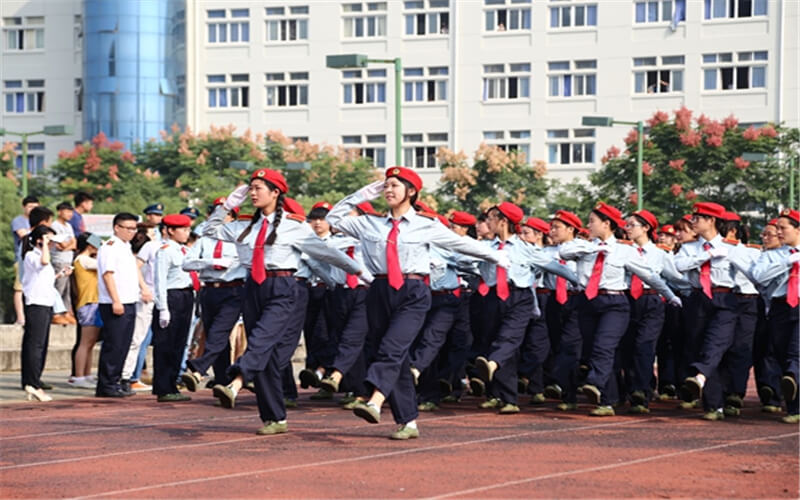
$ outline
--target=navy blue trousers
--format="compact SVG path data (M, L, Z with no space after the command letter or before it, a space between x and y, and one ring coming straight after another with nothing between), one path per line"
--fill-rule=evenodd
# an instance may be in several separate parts
M473 341L473 337L470 319L470 307L472 291L462 289L454 325L451 329L442 352L444 357L440 357L440 378L449 381L452 386L455 395L460 396L462 388L461 381L466 376L466 364Z
M757 387L760 388L764 386L771 388L773 393L773 397L766 400L762 398L761 402L764 405L780 406L780 394L779 390L780 386L781 370L775 355L770 344L770 338L765 303L763 297L759 297L757 302L758 312L758 317L756 327L754 334L753 351L753 357L754 373Z
M305 321L305 314L308 309L307 306L309 300L310 290L304 281L296 281L297 293L297 297L294 311L287 327L289 335L280 341L276 348L279 362L282 368L283 397L294 400L298 398L297 385L294 378L293 366L291 362L292 356L296 350Z
M619 399L617 380L613 374L617 349L627 329L630 316L630 304L626 295L599 295L593 299L583 301L579 316L579 323L584 342L588 342L591 347L588 361L590 370L586 378L586 383L593 385L601 391L601 405L610 405L616 403ZM583 350L589 352L585 346Z
M254 381L259 414L262 421L278 421L286 418L282 384L282 368L279 357L287 351L286 345L294 339L296 344L296 333L291 330L299 296L298 285L294 277L270 277L259 285L249 277L245 286L245 298L243 306L243 314L248 343L246 351L228 370L228 375L232 379L241 374L245 383Z
M25 323L22 342L21 361L22 388L29 385L35 388L41 388L41 376L44 366L44 357L48 349L48 342L53 313L52 307L32 304L25 306Z
M322 367L330 367L336 354L336 343L330 337L326 322L325 314L328 291L324 285L313 286L305 285L307 289L308 301L306 309L303 315L304 319L302 329L306 347L306 368L313 370Z
M578 320L580 305L586 300L582 294L570 294L564 304L559 304L554 298L547 303L546 317L553 353L552 373L555 383L561 387L564 402L576 403L578 380L578 365L582 350L583 340Z
M167 305L170 316L170 321L166 328L161 328L159 324L160 311L155 307L151 326L153 333L152 341L153 349L153 361L154 367L152 393L158 396L179 392L176 383L179 375L183 354L185 350L190 328L194 302L194 293L192 289L169 289L167 293Z
M799 346L800 340L798 332L800 327L798 311L798 306L790 307L786 302L785 298L771 300L768 324L772 349L777 358L782 375L791 375L797 383L798 379L798 366L800 354ZM791 415L798 414L800 398L796 397L790 401L786 401L787 413Z
M468 356L468 360L474 360L477 356L486 352L490 343L489 336L489 328L487 316L483 312L486 306L487 298L480 294L477 290L471 294L469 310L470 318L470 325L472 333L472 344Z
M136 306L133 302L132 304L123 304L124 310L122 316L113 314L111 304L98 304L103 324L103 337L98 365L98 381L95 394L111 393L121 390L120 380L124 363L129 350L135 324Z
M208 368L213 365L215 383L225 385L229 383L226 373L230 365L230 334L241 314L244 289L243 285L238 287L220 288L204 287L199 293L200 310L206 337L203 354L198 358L187 361L187 366L192 370L205 375Z
M420 401L431 401L436 402L440 399L438 383L439 375L439 356L454 325L459 309L459 298L452 294L453 293L432 295L431 307L428 312L424 325L411 350L410 357L410 365L421 371L420 379L417 389Z
M517 362L519 350L524 338L526 327L533 314L533 291L529 288L510 287L510 294L506 301L498 299L496 292L496 287L492 287L485 300L483 314L487 319L488 331L490 343L486 353L486 359L497 362L498 366L487 389L489 395L506 403L518 404L517 383Z
M665 316L663 328L657 344L658 374L658 389L661 394L667 385L671 385L677 388L686 376L679 370L682 365L683 349L683 313L680 307L665 304Z
M520 376L529 379L528 392L534 394L543 392L544 386L544 368L551 350L550 336L546 318L548 306L552 293L541 293L537 292L536 297L541 315L537 318L532 318L527 325L524 339L520 352L520 358L518 370Z
M627 394L637 391L644 392L647 402L651 399L653 391L653 384L654 366L657 342L663 328L665 313L665 304L659 295L643 295L635 300L629 297L630 305L630 322L620 347L620 351L624 375L625 389Z
M396 423L404 424L416 419L418 415L416 400L416 393L410 369L409 354L411 346L422 328L426 314L431 304L430 290L422 280L407 279L399 290L390 287L387 279L376 279L371 285L366 299L369 328L367 343L369 350L366 382L387 397Z
M329 293L328 308L326 315L329 332L336 340L336 355L331 367L343 374L340 390L344 392L352 392L359 396L368 396L369 392L364 381L366 377L365 342L369 326L367 321L366 298L369 290L365 287L350 289L343 286L339 286Z
M749 296L737 295L737 317L732 344L723 357L722 368L725 394L734 394L744 397L746 392L751 367L753 366L753 347L755 330L758 320L758 307L759 297L755 295Z

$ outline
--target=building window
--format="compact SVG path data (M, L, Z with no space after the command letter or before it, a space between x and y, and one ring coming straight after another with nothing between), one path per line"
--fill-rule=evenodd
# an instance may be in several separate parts
M74 87L75 103L74 110L78 112L82 111L82 104L83 94L82 79L76 78L74 81L75 89Z
M662 57L646 57L633 59L634 71L634 94L651 94L675 92L684 92L684 87L683 83L685 56L664 56Z
M83 30L82 15L74 15L73 28L73 41L75 50L82 50L83 34Z
M557 129L547 131L548 163L552 165L586 165L595 163L595 133L594 129Z
M568 5L558 5L549 7L550 11L550 28L563 28L597 26L597 4L570 4Z
M497 32L531 30L531 0L484 0L484 28L486 32Z
M266 99L267 107L289 107L304 106L308 105L309 81L309 72L291 72L289 73L266 73L266 79L267 83L266 88Z
M637 0L634 4L634 18L636 24L649 23L669 22L673 21L676 13L679 17L684 15L685 7L685 0Z
M549 97L569 97L591 95L596 95L596 86L597 64L597 60L580 60L576 61L557 61L548 63Z
M530 98L530 77L531 65L528 63L512 63L510 64L498 64L484 65L483 88L483 101L517 99Z
M755 88L766 88L767 61L768 55L767 51L750 52L726 53L703 54L704 90L739 90Z
M208 108L245 108L249 107L249 75L245 74L233 74L229 75L221 74L207 76L208 104Z
M743 18L757 16L766 16L768 0L704 0L704 19Z
M448 67L429 67L427 68L404 68L404 100L407 102L422 102L447 101Z
M249 9L215 9L206 11L207 17L208 43L221 44L249 42Z
M449 0L412 0L404 2L405 35L412 36L441 35L449 33Z
M353 150L358 152L359 156L370 159L374 167L383 169L386 165L386 135L367 135L363 137L360 135L349 135L347 136L342 136L342 143L345 150Z
M35 175L43 172L44 168L45 154L45 144L42 142L28 142L27 162L28 172L31 174ZM16 167L21 170L22 168L22 149L19 143L15 148L16 155L15 160Z
M5 113L10 114L39 113L44 112L45 103L44 80L4 80L3 90L5 103Z
M342 72L343 84L343 103L348 104L386 103L386 75L387 73L385 69L370 69L366 71L366 78L364 78L365 70L347 70Z
M448 133L434 133L420 134L403 134L403 155L404 161L403 165L415 168L438 168L439 166L436 156L439 148L448 146Z
M9 51L23 51L40 50L44 48L44 17L25 17L23 22L23 17L7 17L3 19L3 26L5 42L5 49Z
M309 6L293 6L289 7L266 7L266 40L269 42L280 42L287 41L308 40L309 12Z
M484 131L483 136L484 142L502 149L508 153L515 152L520 152L524 153L526 161L529 161L530 155L530 141L531 135L530 130L512 130L507 132L503 131Z
M387 10L387 2L370 2L368 3L347 3L343 4L343 30L344 38L374 38L386 36Z

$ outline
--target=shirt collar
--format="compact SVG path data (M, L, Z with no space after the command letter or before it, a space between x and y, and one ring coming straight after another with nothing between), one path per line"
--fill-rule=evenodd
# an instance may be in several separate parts
M408 211L403 214L400 218L400 223L404 220L410 222L417 213L413 207L410 207ZM390 224L393 219L390 209L386 216L386 221Z

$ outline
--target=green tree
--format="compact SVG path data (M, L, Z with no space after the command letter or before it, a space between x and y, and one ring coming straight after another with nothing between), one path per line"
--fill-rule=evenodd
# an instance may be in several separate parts
M2 230L0 234L0 318L4 323L10 322L13 311L12 299L13 295L14 267L14 245L10 226L12 219L21 213L21 199L17 192L18 187L15 181L4 176L0 180L0 226Z

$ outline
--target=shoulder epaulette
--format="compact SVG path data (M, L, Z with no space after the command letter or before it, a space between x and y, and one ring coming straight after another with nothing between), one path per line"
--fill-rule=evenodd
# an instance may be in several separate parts
M421 212L417 212L417 215L428 218L434 220L438 219L437 218L436 214L435 214L428 212L423 212L419 211Z
M669 246L662 244L656 244L656 247L669 253L670 252L672 251L672 247L671 249Z
M305 222L306 218L298 214L290 213L286 215L286 218L299 222Z
M746 244L746 247L755 249L760 250L762 250L762 246L761 245L749 243L750 244Z
M363 215L379 217L382 218L386 216L387 215L380 213L377 212L373 213L366 213Z
M111 239L109 240L105 243L106 245L111 246L113 245L115 240L111 240Z
M160 249L166 249L170 246L167 244L165 244L161 246Z
M629 240L622 239L618 239L617 242L623 244L632 246L634 244L633 241Z
M727 244L733 245L737 245L741 242L739 240L735 239L724 239L723 242Z

